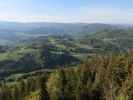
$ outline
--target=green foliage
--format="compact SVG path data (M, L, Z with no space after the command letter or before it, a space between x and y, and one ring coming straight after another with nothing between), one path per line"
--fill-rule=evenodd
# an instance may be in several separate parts
M90 58L89 58L83 63L75 67L65 68L61 68L42 73L36 72L35 76L27 75L27 77L15 81L16 84L8 85L11 83L5 82L1 83L0 96L0 100L12 100L31 100L36 98L36 100L132 100L133 98L133 88L132 90L133 84L133 53L131 50L130 52L123 54L114 55L114 54L109 56L107 55L95 55ZM22 78L22 75L18 76Z
M50 95L50 99L53 100L54 99L55 100L59 100L59 99L61 95L62 81L60 74L62 74L58 71L55 71L53 74L52 72L48 80L47 84L47 88L48 92Z

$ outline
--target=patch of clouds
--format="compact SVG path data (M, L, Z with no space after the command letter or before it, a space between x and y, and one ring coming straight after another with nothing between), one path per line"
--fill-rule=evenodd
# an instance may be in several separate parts
M60 15L58 17L58 14L53 16L51 15L46 15L42 14L42 16L40 15L34 15L36 14L29 16L31 15L23 16L13 15L9 13L9 15L2 15L0 16L0 20L14 21L25 22L39 22L43 21L50 22L77 22L94 23L129 23L127 24L133 23L133 15L132 10L116 9L110 8L112 9L96 8L90 8L84 7L86 8L81 8L79 11L72 14Z

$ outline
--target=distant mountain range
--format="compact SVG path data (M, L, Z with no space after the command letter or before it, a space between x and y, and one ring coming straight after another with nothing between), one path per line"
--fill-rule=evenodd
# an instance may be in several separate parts
M24 40L29 39L33 37L45 36L52 35L78 35L89 34L100 31L107 29L131 29L133 26L131 25L118 25L102 24L96 23L92 24L82 23L48 23L44 22L28 23L10 22L3 21L3 23L1 20L0 25L0 45L7 44L14 44L14 42L18 42Z
M133 26L133 25L129 25L125 24L126 25L116 24L106 24L94 23L90 24L86 23L52 23L42 22L38 23L40 22L32 23L26 23L10 22L0 22L0 29L5 30L20 31L24 32L25 31L27 32L28 31L43 29L44 32L47 31L45 32L49 31L50 33L54 31L66 33L71 32L78 32L85 31L86 29L87 33L89 30L89 32L97 30L99 30L112 27L113 28L132 28ZM54 30L51 30L52 29Z

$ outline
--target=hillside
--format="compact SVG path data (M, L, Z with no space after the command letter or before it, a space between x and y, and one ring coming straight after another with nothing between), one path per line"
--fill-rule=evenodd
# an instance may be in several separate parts
M133 72L132 74L133 62L133 53L131 50L130 52L123 54L113 55L107 56L95 55L88 59L84 62L74 67L68 68L62 68L51 70L43 71L43 70L25 74L20 75L18 74L11 77L9 77L4 81L6 82L1 82L1 85L0 100L12 100L65 100L116 100L132 100L133 96L132 89L132 80Z

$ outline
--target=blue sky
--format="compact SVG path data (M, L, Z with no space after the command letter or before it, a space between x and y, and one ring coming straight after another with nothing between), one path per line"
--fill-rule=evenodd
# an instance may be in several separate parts
M0 0L0 20L14 21L27 22L39 21L58 22L82 22L91 23L95 22L110 23L133 23L133 0Z

